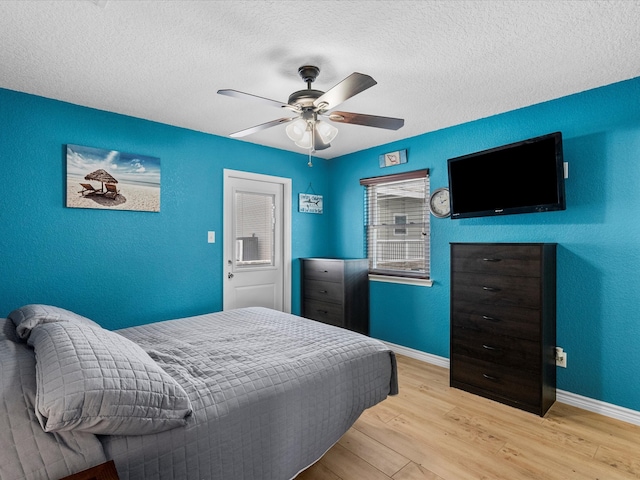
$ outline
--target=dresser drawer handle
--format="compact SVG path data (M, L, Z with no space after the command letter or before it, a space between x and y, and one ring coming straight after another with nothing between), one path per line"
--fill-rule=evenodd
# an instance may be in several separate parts
M499 288L484 286L483 285L482 289L489 292L498 292L502 289Z
M319 293L323 294L327 294L329 292L325 290L320 290Z
M483 377L489 380L494 381L498 381L498 378L495 377L487 374L483 374Z
M491 321L494 322L500 322L501 320L497 318L489 316L483 315L482 314L482 318L485 320Z
M329 312L325 310L317 310L318 313L323 314L328 314Z
M497 351L501 350L499 348L484 344L482 345L484 349L492 351Z
M497 258L483 258L483 261L490 262L499 262L503 259Z
M322 269L318 270L319 272L324 273L329 273L329 271L327 270L323 270Z

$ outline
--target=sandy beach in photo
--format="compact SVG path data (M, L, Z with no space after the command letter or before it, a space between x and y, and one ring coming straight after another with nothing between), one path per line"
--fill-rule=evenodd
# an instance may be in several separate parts
M87 194L86 191L84 196L80 193L83 189L80 183L87 183L92 185L98 192L101 188L100 182L86 180L82 178L67 177L67 207L76 208L85 208L117 210L130 210L160 212L160 187L131 184L119 182L116 186L119 191L117 197L113 198L106 197L102 194Z

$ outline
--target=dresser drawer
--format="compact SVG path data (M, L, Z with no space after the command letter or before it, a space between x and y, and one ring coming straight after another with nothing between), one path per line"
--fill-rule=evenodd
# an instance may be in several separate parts
M513 401L530 405L539 405L541 401L541 390L538 377L534 375L523 375L520 371L501 366L497 364L475 359L469 359L463 356L452 355L451 372L451 380L452 386L461 386L468 385L484 392L490 397L496 395Z
M533 245L506 246L502 245L471 245L459 244L452 246L452 271L516 276L525 276L540 277L541 273L540 247Z
M541 363L539 344L528 340L476 332L463 329L456 329L452 335L451 344L451 353L496 364L524 372L538 373Z
M343 309L341 305L325 302L307 299L305 299L303 303L303 316L307 318L323 322L328 324L345 327Z
M468 273L452 273L452 302L460 299L481 304L527 307L535 308L540 305L540 279L531 277L513 277Z
M538 309L509 306L490 305L470 302L457 299L451 306L451 317L452 331L459 328L467 329L475 332L514 337L538 342L541 334L541 314Z
M304 272L303 274L305 279L316 280L321 280L333 282L343 282L343 271L344 267L342 262L317 259L319 260L313 260L305 260L303 264L304 266Z
M343 302L344 289L341 283L332 282L320 280L312 280L308 279L304 285L304 294L305 298L329 302L331 303L342 304Z

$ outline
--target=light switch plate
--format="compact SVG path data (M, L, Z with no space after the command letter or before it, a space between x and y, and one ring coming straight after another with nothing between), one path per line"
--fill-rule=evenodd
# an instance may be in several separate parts
M208 243L215 243L215 231L208 231Z

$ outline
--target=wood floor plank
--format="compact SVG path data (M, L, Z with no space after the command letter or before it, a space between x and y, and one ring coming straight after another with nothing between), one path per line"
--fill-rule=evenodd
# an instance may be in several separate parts
M321 460L310 467L301 473L296 477L296 480L342 480L339 476L334 473L323 463L321 458Z
M640 427L556 402L544 418L450 387L448 369L432 365L397 354L400 393L364 412L351 429L319 462L298 476L298 480L591 480L625 480L640 479Z
M395 429L388 423L383 422L371 416L366 416L362 415L356 422L353 428L377 441L386 445L391 449L402 454L405 457L415 461L417 459L419 464L422 457L421 446L408 434L402 432Z
M526 447L522 445L516 446L509 444L500 452L504 458L524 469L537 470L540 478L547 480L564 480L568 479L595 480L628 480L635 478L620 470L616 470L599 464L592 459L578 458L559 447L553 455L547 446L545 449Z
M352 429L344 435L338 443L387 475L392 476L399 471L410 462L410 460L394 450L366 435L356 429Z
M390 480L391 477L386 475L358 456L338 443L323 457L322 462L325 466L337 475L343 480Z
M640 426L634 425L601 415L557 402L544 421L547 425L558 430L570 432L583 437L597 444L605 444L623 449L634 446L637 451L640 434Z
M595 456L595 460L617 471L622 472L632 478L640 478L640 445L636 445L635 451L625 451L601 445Z
M541 442L561 448L570 449L592 459L599 445L587 440L571 432L566 432L551 428L547 428L547 424L542 423L543 428L540 427L539 417L534 418L532 413L530 418L524 417L518 420L513 417L511 411L506 409L500 409L497 415L492 413L473 411L466 406L458 408L448 415L456 414L462 416L469 416L466 421L477 425L486 431L493 432L501 438L516 439L522 439L526 444L532 441Z
M426 468L413 462L409 462L405 467L393 476L393 480L445 480L440 477Z
M393 420L391 426L396 430L407 434L413 441L417 447L418 455L413 454L409 457L417 463L423 465L431 471L444 478L451 479L471 479L484 478L498 480L509 480L517 477L521 472L512 469L509 464L502 464L496 460L493 449L479 443L473 444L465 432L455 432L434 424L424 424L405 415ZM487 461L489 457L492 461Z
M507 480L515 478L515 472L508 465L500 466L493 461L487 462L487 453L478 449L471 448L469 444L441 429L434 429L429 425L400 416L388 425L370 418L360 418L354 427L366 434L386 443L389 447L401 452L416 463L422 465L443 478L455 480L475 480L483 477L496 480Z

